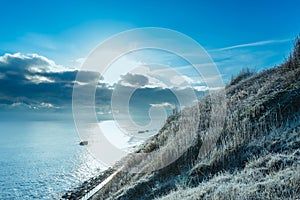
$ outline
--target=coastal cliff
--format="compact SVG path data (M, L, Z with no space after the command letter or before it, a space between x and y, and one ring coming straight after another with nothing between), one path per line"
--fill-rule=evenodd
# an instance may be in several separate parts
M163 199L168 200L185 199L295 199L300 198L300 74L300 40L297 39L294 49L287 61L279 66L257 73L248 69L244 70L232 80L225 88L226 104L225 122L221 132L216 141L216 145L213 150L199 158L199 151L204 143L204 139L211 124L209 120L212 110L212 104L213 98L209 95L203 98L195 105L200 111L200 120L196 135L190 147L173 163L157 171L134 174L120 171L115 177L94 195L92 199L131 200L138 199ZM137 151L146 153L156 151L163 148L167 143L168 139L176 134L181 123L179 119L182 113L176 113L168 118L158 134L147 140ZM193 107L181 112L192 112Z

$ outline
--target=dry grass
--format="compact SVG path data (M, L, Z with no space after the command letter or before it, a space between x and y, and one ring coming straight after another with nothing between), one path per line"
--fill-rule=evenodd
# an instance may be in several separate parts
M300 107L300 41L297 40L294 51L287 62L278 67L267 70L256 74L249 70L245 70L228 84L225 90L227 98L221 104L226 103L227 109L225 121L221 123L217 117L222 115L221 111L212 109L212 101L219 100L211 96L207 96L200 100L196 105L168 118L166 123L155 137L151 138L139 148L138 152L159 152L149 162L142 159L138 160L124 159L130 167L138 167L146 173L129 174L125 172L121 173L102 190L98 194L97 199L224 199L293 199L300 198L300 121L299 117ZM165 163L167 158L173 157L179 157L176 161L164 168L154 172L148 170ZM211 137L211 141L216 141L216 146L211 150L209 143L205 143L207 136ZM206 154L199 154L203 148L207 149Z

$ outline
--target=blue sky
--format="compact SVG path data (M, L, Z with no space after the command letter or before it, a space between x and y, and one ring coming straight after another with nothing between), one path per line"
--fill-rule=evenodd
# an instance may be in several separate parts
M221 1L129 1L59 1L55 0L49 1L38 1L34 0L18 1L1 0L1 10L0 53L10 52L37 53L46 56L60 64L71 65L70 61L85 56L101 41L111 35L131 28L153 26L173 29L181 32L195 39L208 50L243 44L269 40L282 40L295 37L300 31L299 14L298 10L300 2L296 0L284 1L235 1L231 0ZM290 50L284 47L283 52ZM291 42L288 47L292 47Z
M259 71L282 63L288 56L292 49L295 37L300 34L300 13L298 9L300 5L299 0L279 1L260 0L246 1L221 0L201 1L107 1L93 0L89 1L63 0L40 1L34 0L19 1L1 0L0 23L1 27L0 36L0 80L2 84L0 99L0 104L20 105L17 103L24 103L31 108L38 106L42 108L55 108L65 104L64 100L70 102L72 89L70 84L75 76L75 72L64 72L64 70L78 68L85 57L101 42L112 35L132 28L151 27L160 27L172 29L181 32L194 39L206 49L217 65L225 82L229 81L232 75L237 74L242 68L249 67ZM193 80L193 73L184 67L182 73ZM125 59L119 66L126 64L132 64L132 61ZM137 81L138 76L127 76L123 73L123 77L131 77ZM133 80L123 80L123 83L132 83ZM106 93L111 93L110 88L106 88ZM146 76L146 83L152 82ZM101 99L106 102L110 99ZM67 95L61 95L64 91ZM61 91L59 96L57 91ZM48 93L44 92L48 89Z

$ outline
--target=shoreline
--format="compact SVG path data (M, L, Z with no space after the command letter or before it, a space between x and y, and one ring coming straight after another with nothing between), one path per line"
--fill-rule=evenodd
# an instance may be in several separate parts
M78 186L73 189L71 189L64 193L61 197L62 199L66 199L71 200L80 199L84 197L84 196L95 188L100 184L106 179L113 174L116 170L112 169L113 168L108 168L108 169L93 177L85 181Z
M71 200L78 199L82 199L90 192L100 185L104 181L117 171L117 170L110 167L110 168L106 169L103 171L101 171L99 175L96 175L83 182L78 185L71 188L65 192L64 191L60 197L62 199L67 199ZM114 121L115 120L106 120L99 123L98 124L107 134L107 132L111 132L114 134L110 135L104 135L109 138L108 139L109 141L114 142L114 140L122 138L122 141L119 141L117 145L121 146L122 149L126 149L129 153L135 150L140 145L144 143L145 141L140 140L140 141L133 137L129 137L119 130ZM84 148L88 148L87 144ZM138 133L138 130L135 131ZM146 132L150 132L149 130Z

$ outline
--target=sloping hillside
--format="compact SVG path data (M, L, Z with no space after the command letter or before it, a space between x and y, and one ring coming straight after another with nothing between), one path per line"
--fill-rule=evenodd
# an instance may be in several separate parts
M120 172L92 198L95 199L126 199L130 200L137 199L202 199L295 199L300 198L300 74L300 41L297 40L294 50L288 61L280 66L264 71L258 74L245 70L229 83L225 88L227 108L225 122L220 135L217 139L217 145L212 151L204 156L199 157L199 151L209 128L213 122L209 121L212 110L211 103L217 99L207 96L199 101L197 105L200 111L200 116L195 115L191 107L180 113L169 117L166 123L157 135L151 138L141 146L138 152L152 152L164 148L170 138L179 133L181 122L180 116L187 114L191 117L200 117L199 127L195 130L197 134L193 139L192 145L174 162L166 167L157 171L133 174L124 172ZM178 147L171 147L172 153L176 153ZM145 168L152 163L143 163ZM166 151L161 152L170 153Z

